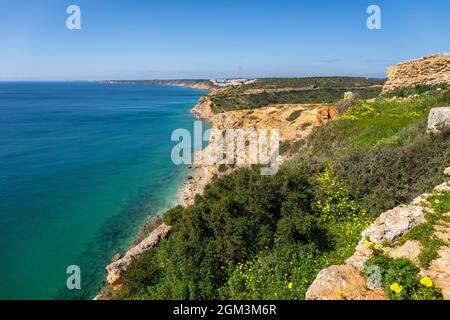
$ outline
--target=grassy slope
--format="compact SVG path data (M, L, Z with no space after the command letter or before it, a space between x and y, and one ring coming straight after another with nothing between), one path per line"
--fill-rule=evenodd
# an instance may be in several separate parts
M401 101L378 99L372 104L361 102L348 110L343 117L316 131L306 145L299 150L298 156L285 166L273 177L262 177L256 169L244 169L215 181L206 190L204 196L198 197L195 205L185 209L178 207L165 214L164 219L175 227L172 235L155 249L144 254L134 261L126 276L122 288L114 293L113 299L209 299L220 298L243 299L301 299L319 270L331 264L339 264L352 254L360 233L376 215L431 188L443 179L442 171L450 158L450 131L439 135L426 135L425 117L431 107L450 104L449 91L433 91L416 98Z

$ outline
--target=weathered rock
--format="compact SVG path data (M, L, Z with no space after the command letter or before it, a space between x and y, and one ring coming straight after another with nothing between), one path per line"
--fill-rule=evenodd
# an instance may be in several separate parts
M428 56L418 59L405 62L388 68L388 79L384 85L382 93L385 94L401 88L414 87L420 85L432 85L446 83L450 83L450 54L445 53L443 54L439 54Z
M361 275L359 270L350 265L341 265L337 266L332 266L320 271L314 282L310 286L305 296L305 300L382 300L386 299L385 295L382 289L377 289L371 290L366 287L366 281Z
M333 107L325 107L320 110L317 115L316 125L315 123L316 128L322 127L324 125L330 120L336 119L339 115L339 114L335 106L331 106Z
M357 96L354 92L350 91L348 91L344 93L344 100L352 100L357 98Z
M450 127L450 107L440 107L438 108L433 108L431 109L429 114L428 119L427 131L430 133L435 133L439 132L442 128L446 128Z
M444 170L444 175L450 176L450 167L449 167Z
M441 220L434 226L435 232L432 234L439 239L440 239L446 243L450 244L450 223L445 222L444 220Z
M364 241L361 241L357 246L355 252L351 257L346 260L346 263L351 265L357 268L362 270L364 267L365 262L371 257L372 251L364 246Z
M427 199L433 195L430 193L425 193L417 197L412 201L412 205L418 205L416 206L426 205L430 205L429 201Z
M371 241L375 243L381 244L385 241L392 243L395 239L409 231L415 226L426 223L425 216L426 211L423 207L407 205L408 206L403 206L397 207L381 214L371 226L362 233L363 239L367 238Z
M422 248L419 242L413 240L409 240L402 245L403 246L396 247L392 247L384 248L383 251L389 255L391 257L395 259L401 258L405 258L417 264L418 260L417 259L422 249Z
M434 191L440 193L450 191L450 182L445 182L439 185L434 188Z
M109 284L115 287L120 286L123 274L127 269L131 262L134 257L154 247L159 241L167 236L171 229L169 225L162 224L150 233L150 235L142 241L136 246L130 249L125 255L125 256L112 263L106 267L107 271L108 271L107 280Z
M399 237L403 235L414 227L418 225L426 223L425 217L426 209L419 206L413 206L401 206L390 210L380 215L371 226L361 233L362 237L353 256L349 258L346 262L358 268L362 269L365 262L371 257L371 250L363 246L366 239L375 244L382 246L385 242L392 243Z
M441 289L444 299L450 300L450 248L447 246L443 246L438 250L439 258L432 261L430 267L426 270L421 270L421 275L430 277L437 287Z

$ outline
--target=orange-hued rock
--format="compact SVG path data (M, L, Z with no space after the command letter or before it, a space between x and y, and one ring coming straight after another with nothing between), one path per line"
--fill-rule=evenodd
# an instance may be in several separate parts
M335 106L324 106L318 113L315 126L316 126L316 128L322 127L324 125L330 120L336 119L339 115L339 114Z

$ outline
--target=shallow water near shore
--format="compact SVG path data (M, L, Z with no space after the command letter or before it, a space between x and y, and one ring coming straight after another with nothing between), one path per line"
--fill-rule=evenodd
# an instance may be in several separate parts
M0 83L0 246L2 257L0 267L0 299L7 299L89 299L93 298L103 284L106 266L116 252L123 252L131 242L139 228L149 216L156 215L175 203L177 189L187 176L187 167L171 164L171 148L177 143L170 140L172 130L184 127L192 132L194 117L188 112L205 91L187 88L152 85L109 85L101 83L49 83ZM67 290L66 285L68 265L78 265L81 269L81 290Z

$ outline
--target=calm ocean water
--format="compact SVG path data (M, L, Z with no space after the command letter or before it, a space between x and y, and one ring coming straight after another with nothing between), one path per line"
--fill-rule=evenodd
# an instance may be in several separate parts
M147 217L156 214L173 204L177 188L186 176L188 168L173 165L170 159L171 150L175 143L169 140L173 129L180 128L193 129L193 117L187 112L205 92L187 88L150 85L112 85L81 83L0 83L0 299L13 299L93 298L105 278L105 265L109 263L113 254L124 250ZM82 290L66 290L66 268L70 265L80 265Z

